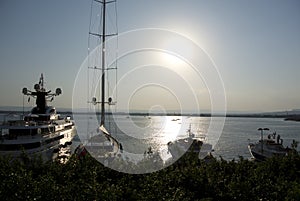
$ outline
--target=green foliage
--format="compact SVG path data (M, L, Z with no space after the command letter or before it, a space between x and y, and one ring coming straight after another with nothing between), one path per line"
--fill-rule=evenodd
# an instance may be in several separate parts
M299 154L295 153L283 158L272 158L264 162L258 163L246 160L240 157L239 161L229 161L212 159L208 162L203 160L199 160L191 153L187 153L177 162L157 172L146 174L128 174L117 172L104 166L88 155L82 161L72 157L65 165L58 162L43 163L39 158L29 161L21 162L7 158L0 158L0 199L3 200L202 200L300 200L300 158ZM131 164L133 169L135 164Z

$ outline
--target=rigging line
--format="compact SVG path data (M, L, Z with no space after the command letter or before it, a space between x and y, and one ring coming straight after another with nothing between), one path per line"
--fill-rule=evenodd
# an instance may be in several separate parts
M101 71L98 71L96 66L101 64L97 64L101 62L97 59L100 59L96 56L94 59L94 63L93 76L93 86L92 84L93 88L93 96L95 95L97 86L100 84L97 84L101 81L99 79L101 76ZM102 53L100 49L99 45L98 44L96 51L97 49L96 54L97 55L103 54Z
M98 80L98 76L101 77L101 75L99 76L95 68L93 71L93 77L92 86L93 86L91 90L92 90L91 93L92 96L96 96L96 94L95 94L98 84ZM98 15L95 16L100 16L100 20L98 24L98 33L101 33L102 21L102 14L101 14L103 11L103 5L100 5L102 6L98 7L99 9ZM104 52L102 52L100 47L101 41L101 37L97 37L96 42L96 55L102 54ZM94 65L92 66L96 67L98 63L98 58L97 55L94 59ZM95 20L95 24L97 21L98 20ZM101 92L98 93L101 94ZM100 85L99 88L100 90Z
M114 46L110 48L114 49L114 53L110 56L114 59L105 70L106 70L107 74L107 79L105 80L108 80L107 85L107 97L110 97L113 93L114 90L115 88L116 90L117 76L117 68L116 64L117 56L117 50L118 46L116 42L110 46ZM117 35L117 30L115 26L114 29L115 27L114 35L118 36ZM115 71L114 74L109 73L110 70L114 70ZM109 79L110 81L109 76L112 80L113 76L115 80L110 82ZM112 112L113 108L112 110L111 105L109 105L110 112ZM114 96L116 97L114 101L115 103L117 99L116 95L115 94ZM113 111L116 111L116 107L114 107L115 110ZM113 90L113 85L114 87L114 89ZM116 6L115 7L116 9Z
M91 71L93 75L92 78L91 89L88 91L90 91L90 95L91 97L97 95L95 94L98 83L98 71L97 73L95 69ZM100 48L99 47L101 43L101 39L100 34L93 34L92 31L92 27L90 27L89 34L90 36L97 36L97 38L95 38L95 47L93 55L97 55L99 55L103 52L100 52ZM95 26L96 22L98 22L96 19L98 19L98 16L100 16L100 20L96 29L100 33L102 25L102 17L101 13L103 9L103 8L102 4L100 7L97 3L95 6L97 10L96 11L96 15L93 25L93 29ZM93 56L92 59L91 64L90 62L89 67L94 68L98 65L99 59L97 56L95 57ZM92 12L94 7L95 2L93 0L92 3ZM90 45L90 52L91 50L91 44ZM92 18L94 15L95 14L92 14ZM91 43L91 39L90 38L90 43ZM100 13L98 12L99 10L100 12ZM92 38L94 37L90 37ZM91 20L92 22L92 19Z
M108 110L108 128L111 132L112 131L111 122L111 117L110 112L111 114L111 109L109 105Z
M115 78L115 92L116 96L115 94L116 99L115 102L118 102L118 84L117 86L118 82L118 60L119 44L119 36L118 31L119 33L118 28L118 17L117 6L117 2L115 2L115 7L116 19L115 17L116 23L116 41L117 39L116 44L116 53L115 51L116 56L115 59L116 57L115 64L116 69ZM115 113L117 110L117 103L115 106Z
M88 87L87 92L87 103L88 116L86 132L87 132L86 135L87 139L89 138L91 134L89 129L91 124L89 116L92 111L92 104L90 104L90 100L93 93L92 94L94 84L92 85L91 86L90 80L92 80L93 84L95 81L94 72L92 77L90 77L90 71L91 70L87 69L87 82ZM90 33L89 35L88 33L88 68L94 62L92 57L91 56L92 49L91 44L92 37ZM94 3L92 0L90 11L91 9L90 16L89 29L89 33L92 31L92 27L96 26L95 25L96 20L93 20L93 11Z
M95 86L95 75L93 71L92 72L92 77L90 74L90 71L88 70L89 81L88 82L88 100L89 98L88 102L92 101L90 100L94 93L92 92L95 91L95 90L93 86ZM89 34L89 39L88 43L89 47L89 56L88 54L89 61L88 66L90 66L95 63L95 58L94 60L92 54L91 56L92 50L91 43L93 39L92 35ZM90 21L89 31L90 33L95 25L96 20L93 20L94 13L93 10L94 6L94 2L92 1L91 5L90 20ZM89 103L89 112L91 112L92 107ZM90 83L90 79L92 80L92 83ZM97 13L96 11L96 15L97 17ZM97 53L97 50L96 51ZM91 79L90 77L91 76Z
M101 40L100 41L101 36L100 38L101 35L99 35L103 32L101 32L103 24L103 18L102 13L104 9L104 5L102 4L101 3L99 10L100 11L102 11L98 13L98 16L100 17L99 20L98 29L99 37L98 35L98 40L99 44L98 42L99 45Z
M94 1L92 1L91 4L90 20L89 31L89 33L93 31L92 30L95 28L97 21L97 17L99 14L97 16L97 11L94 17L93 7L94 9Z
M97 65L100 65L99 57L95 56L97 57L94 57L93 66L94 67L92 73L93 71L93 77L91 93L92 96L96 96L96 94L97 86L101 87L100 86L98 83L100 82L99 78L101 77L102 73L98 71ZM100 37L97 37L96 44L96 49L94 54L92 55L99 55L103 54L100 47L101 43L100 41ZM99 91L99 95L101 94Z
M88 107L90 106L88 102L89 102L90 93L89 89L90 91L89 75L89 71L87 68L87 82L88 86L86 87L88 87L87 94L87 109L91 109ZM91 36L89 33L88 35L88 66L90 66L90 52L91 54L90 45ZM89 22L89 32L91 31L91 27L92 15L93 2L92 0L91 4Z
M106 53L105 55L105 50L106 46L105 43L106 25L106 5L105 0L103 0L102 9L102 44L101 49L102 55L101 68L102 66L101 83L101 121L100 125L104 125L105 119L105 82L105 65L106 67L105 59Z
M106 35L114 35L114 32L115 34L117 24L115 22L116 16L117 16L115 12L110 12L107 17L109 27L108 27L110 31L111 32ZM115 6L116 8L116 3L114 3L114 6L110 6L110 10L114 10ZM110 14L110 13L114 13L115 14Z
M109 76L109 72L107 69L106 73L107 87L106 91L107 95L106 97L109 97L110 95L110 87Z

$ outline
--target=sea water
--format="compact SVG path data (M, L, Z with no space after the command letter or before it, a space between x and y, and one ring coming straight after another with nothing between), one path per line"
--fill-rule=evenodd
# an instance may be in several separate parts
M208 131L210 125L213 120L217 120L222 117L200 117L178 116L154 116L108 115L106 118L107 122L106 127L109 132L122 143L123 148L126 152L143 155L151 146L152 151L157 151L166 154L167 147L167 143L175 140L179 138L183 138L188 136L187 130L190 129L194 133L196 138L208 134L208 138L210 137ZM260 131L256 130L259 128L269 128L271 132L264 132L265 139L271 133L276 132L283 140L283 145L290 147L293 140L300 142L300 122L290 121L285 121L281 118L256 118L226 117L223 128L217 139L209 139L215 142L213 155L217 157L221 157L226 160L238 159L241 156L245 158L250 158L251 156L247 147L249 143L257 142L260 138ZM93 130L96 131L98 126L98 121L97 117L84 114L76 114L74 120L79 138L76 138L77 144L79 139L83 142L89 138L89 131ZM0 114L0 123L9 117L5 114ZM15 115L9 118L20 118ZM300 143L297 149L300 152Z
M208 131L212 121L224 120L222 117L200 117L178 116L141 116L119 115L109 115L106 118L106 128L113 136L121 142L124 150L129 153L138 154L142 155L151 147L152 151L160 152L161 155L167 154L167 143L174 140L188 136L187 130L191 129L197 139L204 135L208 135L208 140L213 141L214 149L213 155L217 157L221 157L226 160L238 159L241 156L247 159L251 157L247 146L251 142L257 142L260 138L260 133L257 129L261 127L270 129L270 131L264 133L264 138L274 132L280 135L283 140L283 145L291 147L292 140L300 141L300 122L286 121L280 118L251 118L229 117L225 119L224 126L219 135L210 136ZM80 140L84 141L89 138L89 134L91 130L96 130L98 125L98 121L96 117L80 114L74 118ZM300 146L299 143L298 152Z

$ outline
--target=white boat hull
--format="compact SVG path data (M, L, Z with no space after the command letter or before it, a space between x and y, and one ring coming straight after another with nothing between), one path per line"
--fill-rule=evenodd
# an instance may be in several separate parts
M71 150L70 145L72 144L72 140L76 134L76 131L73 123L64 123L60 122L59 127L64 127L64 129L58 129L58 131L49 133L44 133L33 135L27 135L23 136L21 133L24 132L24 126L2 126L1 131L5 130L4 133L9 132L10 128L14 130L14 135L13 137L1 134L0 149L0 155L18 159L21 159L25 157L33 158L38 157L42 157L43 161L47 161L52 160L56 158L65 158L71 156ZM44 128L45 124L40 126L27 126L26 129L33 130ZM20 133L17 132L18 128L20 131Z
M263 141L263 145L261 141L255 144L250 144L249 143L248 148L252 157L257 160L262 161L275 156L280 157L286 156L288 154L288 150L286 149L280 144L275 143L271 141L265 140Z

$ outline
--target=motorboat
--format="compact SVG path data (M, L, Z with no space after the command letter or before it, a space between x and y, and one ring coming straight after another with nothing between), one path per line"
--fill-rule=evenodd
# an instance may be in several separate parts
M193 133L191 129L191 125L190 125L188 130L187 131L187 137L168 142L168 150L171 154L173 158L177 158L183 155L184 153L189 152L198 153L200 159L202 159L208 156L210 156L213 151L213 149L212 145L207 142L207 136L205 135L197 135L197 136Z
M47 91L44 87L44 78L42 73L38 84L34 84L34 91L31 91L24 87L22 91L25 96L36 98L36 106L31 109L31 112L18 119L6 119L0 126L0 154L14 158L22 158L27 157L31 158L36 157L41 157L44 162L58 158L68 158L71 154L71 150L70 145L72 144L72 140L76 133L74 123L69 115L63 118L56 111L55 107L47 105L47 102L52 101L54 97L62 94L62 90L59 88L56 89L55 93L51 93L51 90Z
M283 145L283 140L280 138L282 137L275 132L271 133L273 134L268 134L268 136L265 140L263 137L263 133L264 131L268 131L271 129L267 128L261 128L257 129L261 132L261 139L256 143L249 143L248 148L252 157L257 160L259 161L263 161L267 159L275 156L282 157L287 155L289 151L289 148L285 148Z

